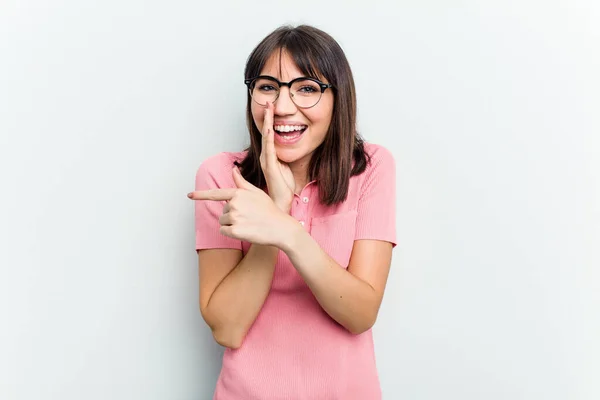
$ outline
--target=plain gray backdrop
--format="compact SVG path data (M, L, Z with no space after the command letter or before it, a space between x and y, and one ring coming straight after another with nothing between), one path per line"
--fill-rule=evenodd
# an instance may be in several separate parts
M211 398L223 350L215 344L198 311L198 287L192 202L185 195L193 188L196 169L205 158L220 151L237 151L248 143L244 122L246 94L242 73L248 54L265 35L282 23L311 23L334 35L347 53L357 84L360 131L367 140L390 148L397 160L398 241L385 298L374 332L384 400L460 400L592 400L600 398L599 294L600 202L600 4L596 1L346 1L342 2L74 0L38 1L3 0L0 9L0 398L9 400L84 399L202 400Z

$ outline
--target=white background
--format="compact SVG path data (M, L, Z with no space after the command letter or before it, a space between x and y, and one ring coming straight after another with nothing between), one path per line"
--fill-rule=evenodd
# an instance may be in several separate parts
M5 400L210 399L219 369L222 350L214 343L199 314L192 203L184 195L193 188L196 169L205 158L219 151L239 150L245 146L243 67L252 47L281 23L310 23L331 33L345 49L355 74L359 104L359 129L367 140L387 146L396 156L398 171L398 245L380 317L374 329L384 399L441 400L545 399L591 400L600 398L600 254L600 65L600 4L595 1L505 1L333 2L77 0L33 1L3 0L0 5L0 398Z

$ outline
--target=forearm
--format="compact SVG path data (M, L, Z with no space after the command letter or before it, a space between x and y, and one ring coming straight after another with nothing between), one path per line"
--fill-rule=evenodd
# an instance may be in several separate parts
M332 318L352 333L358 334L367 330L374 324L381 299L378 293L366 282L353 275L331 258L307 232L302 229L292 236L284 250L292 263L309 287L321 306L328 314Z
M205 311L205 319L211 328L216 341L227 347L238 348L244 337L256 318L269 292L272 280L278 252L277 247L252 244L247 254L219 285L211 297Z

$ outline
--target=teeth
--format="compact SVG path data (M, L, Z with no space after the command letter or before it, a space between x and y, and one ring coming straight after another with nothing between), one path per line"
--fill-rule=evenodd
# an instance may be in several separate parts
M283 125L275 125L274 128L276 131L281 132L287 132L298 131L302 130L306 128L306 126L301 126Z
M295 139L301 136L300 134L292 134L294 135L289 135L281 136L279 137L285 141L290 141Z

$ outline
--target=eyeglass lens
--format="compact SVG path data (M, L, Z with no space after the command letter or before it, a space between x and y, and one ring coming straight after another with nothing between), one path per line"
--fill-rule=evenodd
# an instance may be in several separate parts
M293 102L299 107L304 108L308 108L317 104L321 97L322 93L319 84L311 80L307 79L294 82L290 89L290 96ZM254 101L264 106L269 102L275 102L280 94L281 89L279 85L276 81L266 78L259 78L250 86L250 93Z

